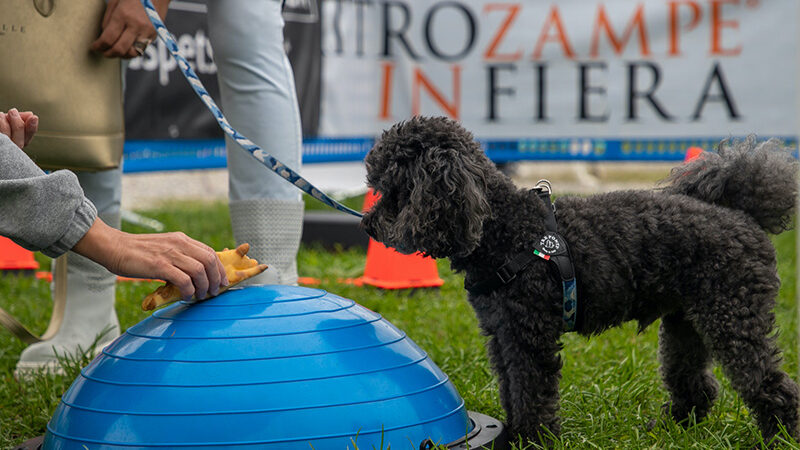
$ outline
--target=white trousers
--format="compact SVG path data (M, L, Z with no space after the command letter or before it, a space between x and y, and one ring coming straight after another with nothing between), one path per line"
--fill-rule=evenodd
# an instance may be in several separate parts
M208 20L209 34L218 71L222 110L233 127L289 167L299 172L301 164L302 132L292 70L284 48L281 2L277 0L216 0L208 2ZM298 189L269 170L227 137L226 142L229 175L230 201L265 199L293 202L301 200L301 194Z
M208 2L208 17L209 35L218 71L222 110L232 126L267 152L297 172L301 170L302 131L293 74L284 46L283 25L280 0L215 0ZM254 284L297 284L296 257L301 236L303 213L301 191L253 158L248 152L226 137L227 158L229 173L229 201L233 232L237 245L246 242L251 245L250 256L269 266L268 270L249 281Z

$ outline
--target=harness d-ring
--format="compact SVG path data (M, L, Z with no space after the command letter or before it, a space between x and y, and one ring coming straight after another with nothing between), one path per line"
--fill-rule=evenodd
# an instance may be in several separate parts
M535 189L546 191L549 194L553 193L552 192L552 187L550 182L546 179L540 179L536 184L534 188Z

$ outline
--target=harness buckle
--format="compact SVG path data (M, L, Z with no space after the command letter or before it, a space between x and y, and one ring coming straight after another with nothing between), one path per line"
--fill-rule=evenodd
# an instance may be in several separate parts
M504 265L499 268L496 272L497 277L498 277L504 285L516 278L516 273L511 271Z

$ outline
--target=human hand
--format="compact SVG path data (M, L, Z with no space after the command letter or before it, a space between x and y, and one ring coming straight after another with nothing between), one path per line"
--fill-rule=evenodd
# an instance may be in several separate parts
M246 256L249 249L249 244L245 243L232 250L226 249L220 252L216 252L226 271L230 285L224 286L220 289L221 293L243 281L261 273L267 268L267 264L260 264L255 260ZM145 297L142 303L142 310L149 311L166 304L180 300L180 293L177 287L171 283L168 283L158 288L152 293Z
M150 234L132 234L123 232L110 227L98 218L83 238L74 246L72 250L102 265L115 274L131 277L161 279L172 283L178 287L183 298L188 300L193 296L201 300L208 295L217 295L221 286L230 285L225 270L215 251L203 243L193 240L181 232Z
M38 116L29 111L20 112L15 108L13 108L7 113L0 112L0 133L4 134L10 138L20 149L24 148L32 139L38 128Z
M90 49L110 58L117 57L128 59L140 56L144 51L148 44L156 38L156 32L150 21L140 0L109 0L103 18L101 35L91 44ZM161 18L164 19L168 10L169 0L152 0Z

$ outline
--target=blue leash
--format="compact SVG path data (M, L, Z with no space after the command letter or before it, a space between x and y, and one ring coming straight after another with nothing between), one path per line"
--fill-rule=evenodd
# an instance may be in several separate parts
M155 28L158 35L164 43L171 54L176 60L181 71L191 86L213 115L224 132L262 164L301 190L330 207L357 217L362 217L362 214L345 206L326 195L314 186L299 174L272 156L234 129L229 123L219 108L215 103L187 61L181 54L173 36L165 26L150 0L141 0L144 6L149 19Z

